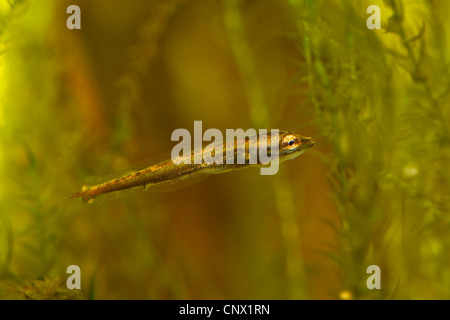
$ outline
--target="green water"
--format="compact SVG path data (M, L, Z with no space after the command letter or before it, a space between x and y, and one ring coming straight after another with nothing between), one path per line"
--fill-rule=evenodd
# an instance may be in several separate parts
M271 1L155 1L71 1L81 7L81 30L66 28L66 3L59 1L0 1L0 298L6 299L450 299L449 255L450 163L450 22L449 1L307 1L295 0ZM63 196L76 192L93 176L103 176L123 171L172 149L171 133L179 127L192 131L194 121L201 120L204 128L278 128L313 137L316 146L296 159L282 163L276 176L263 176L251 169L214 176L183 189L160 193L137 191L92 206ZM81 290L67 288L68 266L81 267ZM368 5L379 5L381 30L367 28ZM381 289L368 289L368 266L379 266Z

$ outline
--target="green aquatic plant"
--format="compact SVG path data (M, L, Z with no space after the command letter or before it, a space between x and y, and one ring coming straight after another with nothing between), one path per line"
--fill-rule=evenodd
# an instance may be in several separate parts
M385 32L374 32L363 27L366 16L356 11L357 3L352 1L336 2L299 2L296 8L307 12L303 24L299 24L299 32L303 37L302 49L308 69L305 79L311 91L310 99L316 114L315 122L327 138L331 153L321 156L330 169L329 178L340 219L339 226L332 225L339 238L339 247L328 254L341 270L342 292L349 292L352 298L413 298L424 297L414 281L417 276L428 278L437 297L447 296L446 286L432 280L434 275L422 269L425 265L439 268L439 264L432 263L423 249L433 243L434 248L441 250L447 241L431 231L446 222L445 216L448 211L448 193L441 191L449 190L446 158L448 154L448 113L444 112L445 98L448 94L449 72L445 46L443 14L439 12L439 6L448 7L442 3L423 2L420 11L422 20L420 24L414 22L412 9L405 13L411 3L399 1L387 1L383 8ZM366 267L376 263L383 271L383 290L368 291L366 286ZM413 236L418 232L424 236Z

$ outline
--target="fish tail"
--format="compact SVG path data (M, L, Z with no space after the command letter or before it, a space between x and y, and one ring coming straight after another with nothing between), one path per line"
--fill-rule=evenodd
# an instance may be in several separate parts
M92 195L89 188L87 186L83 186L81 191L65 197L65 199L81 198L84 203L88 202L89 203L93 203L94 201L95 196Z

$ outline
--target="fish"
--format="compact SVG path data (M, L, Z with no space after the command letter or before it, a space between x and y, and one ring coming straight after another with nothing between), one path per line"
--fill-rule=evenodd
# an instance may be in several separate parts
M69 199L76 198L81 198L83 202L93 203L95 198L101 195L117 192L124 190L142 187L147 191L154 186L168 183L173 184L191 177L200 175L205 176L213 174L218 174L251 167L260 167L267 166L268 162L263 162L258 156L255 160L255 154L249 150L256 147L258 149L262 146L266 148L271 145L273 136L278 138L278 161L281 162L296 158L310 148L315 144L311 137L305 137L288 130L279 130L277 135L274 135L270 132L263 134L257 134L249 136L244 143L238 143L236 139L228 140L223 143L212 145L217 148L210 154L214 156L215 150L222 148L222 153L223 161L205 161L203 156L206 148L195 150L187 158L182 158L176 163L171 159L138 169L133 170L119 177L97 184L90 186L83 185L81 191L68 196ZM201 154L202 158L201 164L193 160ZM270 147L267 151L267 156L271 155ZM211 145L207 147L212 151ZM230 147L233 152L230 152Z

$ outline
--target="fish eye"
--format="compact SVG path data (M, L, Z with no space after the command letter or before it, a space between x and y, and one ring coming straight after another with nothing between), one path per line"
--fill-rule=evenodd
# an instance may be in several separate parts
M298 142L298 138L293 135L287 135L289 136L285 136L283 140L283 145L284 147L289 149L289 150L293 149L297 146Z

